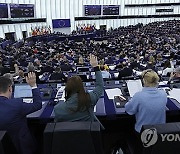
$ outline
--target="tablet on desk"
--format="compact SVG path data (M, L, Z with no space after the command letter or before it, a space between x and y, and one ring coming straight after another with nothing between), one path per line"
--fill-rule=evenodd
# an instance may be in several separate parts
M113 99L115 107L118 108L124 108L125 104L127 103L127 99L125 97L121 96L114 96L114 99Z

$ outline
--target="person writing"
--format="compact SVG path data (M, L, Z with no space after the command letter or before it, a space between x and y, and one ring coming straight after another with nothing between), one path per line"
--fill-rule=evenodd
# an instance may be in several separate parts
M140 148L140 132L143 125L145 125L162 124L166 122L166 109L167 99L167 95L164 90L160 90L156 87L158 86L159 77L156 72L151 69L149 69L142 72L142 78L144 85L144 89L143 87L142 91L135 93L135 94L125 105L125 110L128 114L133 115L135 115L136 120L135 127L135 131L138 138L139 144L135 147L139 147ZM139 149L137 148L137 153L141 153L138 151Z
M60 101L54 108L55 116L55 120L56 122L65 121L91 121L98 120L94 114L93 109L103 92L103 81L101 71L99 70L97 58L93 55L90 54L90 63L93 68L94 68L96 79L96 86L94 90L90 92L85 92L81 78L78 76L73 76L67 80L67 82L65 88L65 102L61 103Z
M18 154L34 154L36 151L36 143L31 134L27 125L26 115L27 115L38 110L42 108L42 101L40 95L39 89L37 87L36 82L36 78L35 73L28 73L28 76L26 77L26 81L32 88L33 99L33 103L29 103L29 104L23 102L23 99L11 99L12 93L12 81L8 78L4 77L0 77L0 130L6 130L9 135L14 145L17 150Z

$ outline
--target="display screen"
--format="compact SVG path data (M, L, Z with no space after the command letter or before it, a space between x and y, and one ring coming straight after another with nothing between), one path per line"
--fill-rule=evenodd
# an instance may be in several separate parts
M101 15L101 5L85 5L85 16L90 16Z
M11 18L23 18L30 17L34 17L34 5L32 4L10 4L10 8Z
M32 97L32 89L29 85L25 84L17 84L16 86L15 84L14 94L14 98L25 98Z
M103 8L103 15L119 15L119 10L120 6L118 5L104 5Z
M0 3L0 18L8 18L8 5L4 3Z

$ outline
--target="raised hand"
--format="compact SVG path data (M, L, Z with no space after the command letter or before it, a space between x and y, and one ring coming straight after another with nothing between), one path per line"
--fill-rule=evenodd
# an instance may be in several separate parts
M30 74L29 72L27 77L26 75L26 82L32 87L36 87L37 86L36 83L36 76L34 72L30 72Z
M90 55L90 63L92 67L94 67L98 66L98 62L97 57L91 54Z

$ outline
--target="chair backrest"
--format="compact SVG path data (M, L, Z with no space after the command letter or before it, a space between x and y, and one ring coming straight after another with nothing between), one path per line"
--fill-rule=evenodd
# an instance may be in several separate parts
M3 140L6 132L4 131L0 131L0 154L4 154L3 144Z
M175 122L177 123L170 123L154 125L146 125L142 127L142 134L144 131L144 134L142 135L141 133L141 137L143 136L143 140L146 142L146 146L149 146L147 147L143 147L143 154L161 154L159 153L166 154L179 154L180 152L180 122Z
M0 131L0 154L9 154L14 153L12 154L17 154L17 152L11 140L6 131Z
M58 123L51 123L47 124L47 125L44 132L44 154L57 154L61 153L68 154L75 153L80 154L78 153L95 154L103 154L102 142L101 138L100 129L100 124L97 122L60 122Z

